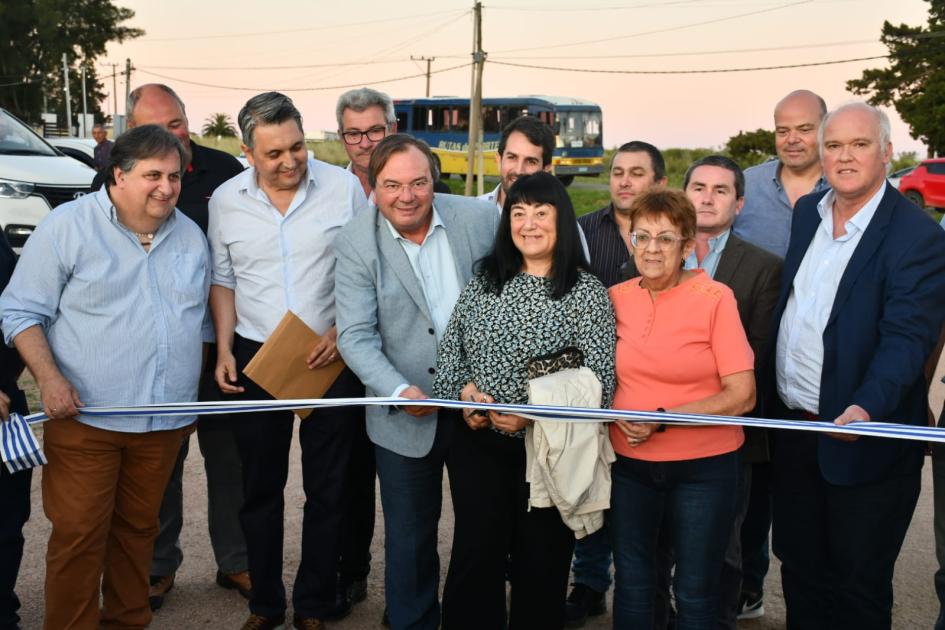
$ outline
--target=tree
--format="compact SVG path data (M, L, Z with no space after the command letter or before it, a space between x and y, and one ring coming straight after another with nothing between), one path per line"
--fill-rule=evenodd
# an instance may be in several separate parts
M224 113L214 113L207 118L202 129L202 136L232 137L237 137L237 132L235 126L228 115Z
M945 39L941 36L945 27L945 0L928 0L930 5L927 27L904 25L895 26L885 20L880 40L888 48L889 68L864 69L861 78L847 81L847 89L857 95L866 95L870 104L893 106L910 128L910 135L928 145L929 155L945 153Z
M1 0L0 5L0 105L29 122L38 122L43 108L43 94L47 96L49 111L65 113L62 61L63 52L68 55L72 112L82 112L80 66L86 64L88 104L97 121L105 120L99 104L105 97L94 63L104 53L109 42L119 42L143 35L143 30L121 25L135 15L133 11L113 5L110 0Z
M725 148L729 154L743 169L763 162L774 156L776 152L774 131L758 129L750 132L741 131L735 136L730 137Z

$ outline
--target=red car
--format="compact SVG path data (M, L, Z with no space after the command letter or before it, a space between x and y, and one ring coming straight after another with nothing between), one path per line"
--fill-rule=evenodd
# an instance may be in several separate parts
M912 172L902 176L899 182L899 190L911 201L921 208L931 207L936 208L945 208L945 158L935 158L922 161Z

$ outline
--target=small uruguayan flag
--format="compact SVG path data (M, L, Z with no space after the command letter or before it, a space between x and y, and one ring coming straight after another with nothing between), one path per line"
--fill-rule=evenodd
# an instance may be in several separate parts
M28 423L20 414L12 413L8 419L0 422L0 457L10 473L14 473L47 464L47 460Z

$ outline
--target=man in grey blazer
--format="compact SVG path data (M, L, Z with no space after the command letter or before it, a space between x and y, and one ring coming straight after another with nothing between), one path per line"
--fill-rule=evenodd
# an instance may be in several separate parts
M398 396L414 399L425 398L431 390L438 344L460 292L472 275L474 263L491 249L498 221L494 205L453 195L434 195L435 160L426 144L401 133L384 138L375 149L369 165L370 183L375 192L376 207L355 217L340 233L335 242L337 259L335 292L339 348L343 358L364 383L370 396ZM388 618L392 629L439 627L437 529L441 506L442 471L444 464L449 468L452 436L461 419L455 413L407 405L400 408L368 408L367 431L375 446L385 524L385 588Z

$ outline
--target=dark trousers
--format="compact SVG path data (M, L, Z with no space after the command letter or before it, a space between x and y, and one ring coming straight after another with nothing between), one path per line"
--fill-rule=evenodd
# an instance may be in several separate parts
M458 418L454 463L449 472L454 504L455 524L452 553L443 599L443 630L475 630L487 628L518 630L542 629L551 630L563 628L565 598L575 535L563 522L557 508L528 508L529 489L525 479L525 452L523 439L504 436L489 429L473 431ZM511 585L511 601L506 614L506 575Z
M920 469L904 471L900 475L869 484L841 486L828 483L821 476L818 460L817 434L781 430L772 435L773 551L781 561L782 584L787 612L787 627L806 630L849 629L866 630L891 628L892 582L894 567L920 492Z
M338 574L338 561L343 539L344 517L348 508L348 471L357 424L365 421L362 407L316 409L300 424L299 437L302 454L302 477L306 500L304 505L300 562L293 590L293 607L300 616L322 618L335 606ZM295 416L290 410L233 415L232 422L242 462L244 498L240 519L246 541L249 569L253 586L250 601L250 612L267 617L281 616L286 608L286 595L282 577L283 565L284 493L288 473L288 460ZM363 396L363 386L349 369L345 369L324 396L330 398ZM261 345L237 336L234 342L234 352L240 373ZM244 399L271 399L270 395L242 374L239 382L246 390L238 396Z
M4 465L0 464L0 497L3 497L3 509L0 513L0 629L16 628L19 621L17 613L20 603L14 591L23 553L24 541L22 530L30 515L30 494L32 469L11 474Z
M374 448L366 432L366 423L359 421L356 428L349 471L350 502L345 522L343 544L339 561L339 577L342 585L347 586L368 576L371 566L371 556L370 549L374 533L376 508L376 468Z
M676 629L716 628L719 611L719 574L734 522L740 458L737 452L693 460L666 462L651 462L619 456L612 469L613 486L611 508L608 514L615 563L614 629L652 628L655 621L654 600L656 596L659 550L658 536L667 513L676 568L673 583L677 606Z
M770 462L751 463L751 479L747 511L741 530L742 566L742 593L757 595L763 593L764 581L768 571L770 560L769 554L771 518Z
M207 498L207 518L211 544L218 569L227 575L247 571L246 547L239 519L239 512L243 503L242 479L240 459L229 415L208 415L198 418L197 439L204 462ZM190 444L189 436L183 443L161 504L159 534L155 541L150 571L151 576L172 576L183 562L183 552L179 542L184 520L183 509L183 471ZM201 378L198 393L198 401L220 401L221 394L214 378L216 359L216 346L212 344Z
M391 630L435 630L440 625L440 608L438 598L440 563L437 549L439 520L441 511L444 464L450 471L454 466L454 437L459 419L457 412L440 409L436 418L418 418L417 422L436 422L436 434L430 450L424 457L407 457L377 445L375 453L385 524L385 598Z

